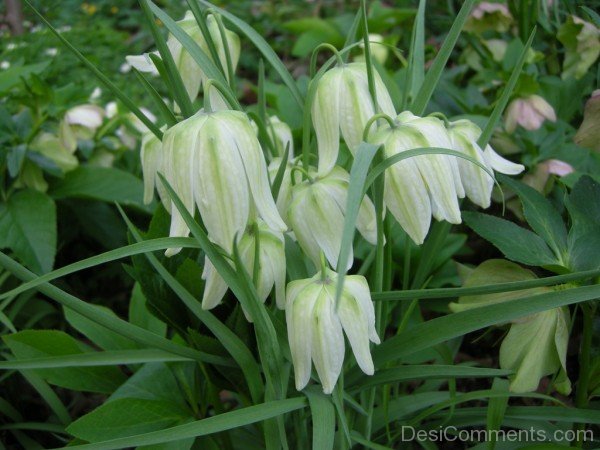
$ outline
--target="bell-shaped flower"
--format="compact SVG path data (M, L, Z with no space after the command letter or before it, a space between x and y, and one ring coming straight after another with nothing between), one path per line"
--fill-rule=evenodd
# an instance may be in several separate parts
M567 17L557 34L557 38L565 46L565 56L563 64L563 71L561 75L563 79L571 77L579 79L586 75L591 66L594 64L600 54L600 28L589 22L587 22L576 16L572 16Z
M310 174L311 178L294 185L291 190L292 199L288 211L288 220L302 249L318 268L322 251L332 267L337 267L344 225L349 182L349 174L337 165L326 176L313 178L314 172ZM356 226L359 231L366 240L374 245L377 241L376 232L376 216L374 207L369 197L364 197L359 210ZM351 267L353 259L353 253L351 249L345 266L347 270Z
M553 384L560 393L569 394L571 387L566 371L566 358L569 330L569 313L567 308L555 308L512 321L509 331L501 345L499 361L502 369L512 370L516 373L511 377L510 390L517 393L532 392L536 390L542 377L556 373L559 373ZM535 274L510 261L493 259L485 261L472 271L465 280L464 287L473 287L485 285L533 280L537 278ZM536 287L518 291L464 296L449 305L451 311L458 312L493 304L535 296L551 292L553 288L545 287Z
M512 101L507 108L505 120L505 129L510 133L514 132L518 125L530 131L539 129L545 120L556 122L556 115L552 106L543 98L537 95L532 95L525 98L518 98Z
M164 175L189 212L193 214L195 204L212 241L221 246L226 252L231 253L235 236L242 234L249 223L251 208L255 208L258 216L274 231L282 232L287 229L278 212L271 192L263 152L248 118L244 113L230 110L208 112L202 111L170 128L163 135L163 159ZM189 229L173 204L170 236L188 236ZM179 249L168 249L167 255L175 254Z
M142 168L142 172L144 184L144 203L148 204L152 202L154 195L154 188L156 187L161 201L168 212L171 212L171 202L165 188L158 178L158 174L164 172L162 142L156 135L148 131L142 135L140 157Z
M283 310L285 306L285 294L286 262L283 233L270 230L262 220L258 220L255 226L249 226L238 244L240 258L246 270L251 276L254 272L254 265L257 258L259 263L257 284L256 288L259 298L264 302L274 288L277 306ZM206 282L201 306L205 309L211 309L220 304L228 288L224 280L218 273L208 258L206 258L202 277ZM260 251L256 259L256 248ZM244 310L246 317L250 320L248 313Z
M452 144L452 148L469 156L491 171L497 171L501 173L513 175L520 173L524 170L524 166L510 162L495 152L489 144L483 152L476 141L481 134L481 129L471 121L463 119L449 123L448 130ZM463 186L467 197L474 203L484 208L489 208L494 181L492 177L479 166L470 161L461 158L457 161Z
M283 176L276 200L277 208L282 218L286 224L290 225L288 217L288 212L292 199L292 188L293 184L299 184L302 180L302 174L298 171L293 170L295 163L292 161L288 161L285 166ZM275 157L268 166L268 170L271 181L273 182L282 164L282 157Z
M317 136L319 160L318 169L319 175L324 175L331 170L336 163L339 151L340 129L343 139L350 150L353 154L361 142L364 129L367 123L379 110L392 117L396 115L392 101L386 87L376 70L373 71L374 75L378 107L375 107L369 91L366 64L359 62L347 64L342 64L328 71L319 79L312 107L312 121Z
M388 57L389 53L389 49L386 44L385 39L382 35L378 34L369 34L368 37L370 45L370 49L372 58L380 64L384 65ZM358 45L363 50L363 54L357 55L354 59L355 62L365 62L364 46L364 42Z
M432 215L439 220L445 220L451 223L461 223L461 216L457 197L463 197L465 193L460 178L458 163L455 157L442 154L430 154L408 158L394 164L386 170L384 189L384 202L392 214L415 243L421 244L428 232ZM406 111L397 117L393 128L388 124L383 125L371 137L369 141L383 145L385 157L387 158L411 149L433 147L452 149L452 143L442 121L435 117L420 118Z
M374 367L370 352L369 341L378 344L380 340L375 329L375 318L374 309L366 279L359 275L345 276L343 289L337 309L335 304L337 273L325 268L325 273L320 272L312 278L294 281L288 284L286 298L286 318L289 344L294 368L296 389L301 390L307 385L311 374L311 359L314 364L325 394L331 393L341 372L344 357L345 347L343 332L345 332L356 360L362 371L368 375L374 374Z
M183 46L175 36L169 35L167 45L182 79L184 85L188 94L192 100L197 97L201 84L207 80L207 76L191 55ZM225 29L225 43L222 38L216 17L209 13L206 18L206 23L210 37L215 46L219 61L212 61L224 69L226 78L228 78L227 61L225 46L227 46L230 55L232 67L235 71L239 58L241 49L239 37L232 31ZM191 11L187 11L182 20L178 21L177 25L196 42L208 57L212 59L212 55L202 32ZM126 57L127 62L139 71L158 74L156 67L148 54L132 55ZM220 103L216 100L221 95L211 89L212 103L216 109ZM158 56L158 52L153 53Z
M282 157L284 154L287 147L289 146L288 158L291 160L294 156L294 145L292 131L288 124L282 121L276 116L271 116L266 124L269 137L274 145L277 156Z

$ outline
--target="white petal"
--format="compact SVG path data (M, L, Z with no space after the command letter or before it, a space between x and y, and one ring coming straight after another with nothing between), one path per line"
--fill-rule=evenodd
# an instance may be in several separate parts
M371 96L369 91L366 70L364 64L356 63L359 65L351 64L344 69L340 95L340 127L343 138L351 152L354 154L362 140L365 127L368 121L375 113Z
M505 174L511 175L515 175L521 173L525 168L523 165L514 163L504 158L494 151L491 146L488 145L484 152L484 157L488 165L492 167L496 171Z
M345 333L349 341L357 362L362 371L368 375L374 374L374 367L370 352L369 343L369 336L367 319L358 303L356 299L346 294L342 294L337 313Z
M318 171L320 175L325 175L332 169L338 159L340 126L339 120L341 79L342 79L342 69L338 68L334 68L324 74L322 78L319 80L312 106L312 121L315 131L317 139L319 160L318 165Z
M323 286L312 312L312 356L314 364L322 384L324 393L328 394L332 392L336 382L341 372L343 362L345 345L342 331L342 327L338 317L334 310L334 301L335 289L328 286Z
M377 334L375 326L375 315L374 306L371 298L370 291L367 281L363 276L357 275L347 275L344 280L344 292L356 299L367 321L369 333L369 338L373 343L378 344L380 343L380 339Z
M288 211L288 220L302 249L318 268L320 264L320 247L313 233L312 224L310 220L311 211L310 196L311 198L310 187L305 184L300 184L292 187L292 199Z
M126 56L126 60L128 64L137 70L144 73L150 73L153 75L158 75L158 71L155 66L153 61L150 59L149 54L145 53L141 55L130 55ZM154 54L158 54L158 52L153 52Z
M228 288L228 286L207 257L205 257L205 262L202 277L206 282L203 295L202 304L202 309L209 310L220 304Z

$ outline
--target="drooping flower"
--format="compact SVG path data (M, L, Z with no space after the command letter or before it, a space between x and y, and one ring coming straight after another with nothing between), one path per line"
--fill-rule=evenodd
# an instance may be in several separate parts
M513 18L507 6L507 4L484 1L474 7L464 27L465 31L480 34L490 30L493 30L501 33L509 30L513 22Z
M148 204L152 202L154 195L154 188L156 187L161 201L168 212L171 212L171 202L167 193L157 174L164 172L162 142L158 137L151 132L147 132L142 135L140 156L144 185L144 203Z
M571 77L578 79L584 76L597 59L600 54L600 29L592 23L587 22L576 16L569 16L558 31L557 36L558 40L565 46L565 58L563 64L562 78L565 79Z
M543 98L537 95L532 95L524 98L518 98L512 101L507 108L505 123L506 130L510 133L514 132L519 125L530 131L539 129L545 120L556 122L556 114L552 106Z
M326 72L318 82L315 96L312 106L312 121L317 136L319 161L318 168L319 175L324 175L332 169L336 162L339 150L340 131L343 138L350 151L354 153L361 142L364 129L369 119L380 110L384 113L393 117L396 113L388 91L378 73L374 70L378 107L376 108L369 92L366 63L355 62L338 66Z
M267 125L267 132L275 147L275 151L277 152L277 156L282 157L284 154L286 149L289 145L288 159L292 159L294 156L294 145L292 132L288 124L282 121L276 116L270 116Z
M396 163L386 170L384 189L384 202L392 214L415 243L421 244L428 232L432 215L439 220L445 220L451 223L461 223L461 216L457 197L464 197L465 193L460 177L457 158L441 154L415 156ZM452 143L442 121L435 117L420 118L408 112L403 112L395 120L395 128L386 123L377 130L369 140L378 144L383 144L385 158L416 148L433 147L452 149Z
M345 349L343 332L345 332L357 362L362 371L368 375L375 373L368 342L379 344L380 340L375 329L375 318L374 309L366 279L359 275L345 276L343 289L337 310L335 303L337 273L327 269L324 273L320 272L312 278L294 281L288 284L286 299L286 318L291 355L294 367L296 389L301 390L306 386L310 378L311 370L311 359L314 364L325 393L331 393L341 372Z
M510 390L517 393L532 392L537 389L541 378L558 372L554 385L560 393L569 394L571 387L566 371L566 356L569 331L569 315L568 308L555 308L534 314L512 321L510 328L500 347L500 368L512 370L516 373L511 377ZM516 282L536 279L535 274L510 261L493 259L485 261L472 271L465 281L464 287L472 287L499 283ZM551 287L537 287L524 290L489 294L464 296L449 305L451 311L458 312L480 307L552 292Z
M285 306L285 292L286 262L283 233L270 230L262 220L258 220L255 226L250 225L238 243L239 254L246 270L252 277L258 240L259 258L258 278L256 287L259 298L264 302L274 288L277 306L283 310ZM216 270L208 258L206 258L202 277L206 282L202 303L203 309L212 309L220 303L228 288L226 283ZM244 310L246 317L250 319L248 313Z
M369 34L368 38L370 43L371 57L381 65L385 64L388 57L389 51L388 47L385 44L385 39L382 35L378 34ZM362 43L358 46L363 50L363 54L357 55L354 59L355 62L361 62L365 61L364 48L364 43Z
M187 209L192 215L196 204L210 238L231 254L235 237L242 234L247 227L254 207L258 216L274 231L281 232L287 229L279 214L270 191L266 165L261 147L248 118L244 113L230 110L208 112L202 111L170 128L163 135L163 164L165 177L178 195ZM190 231L174 205L172 208L171 236L186 236ZM167 255L175 254L179 249L168 249Z
M489 170L512 175L519 174L524 170L524 166L510 162L495 152L489 144L483 152L477 143L477 140L481 134L481 129L471 121L463 119L449 123L448 129L453 149L464 153L480 163ZM458 165L461 179L467 197L474 203L484 208L489 207L494 183L493 178L480 167L470 161L459 158Z
M349 182L349 174L339 166L335 166L328 174L322 177L318 176L294 185L291 189L291 201L288 211L288 220L302 249L314 263L319 268L321 250L333 268L337 266L343 231ZM368 242L376 245L376 218L374 206L368 197L364 197L359 210L356 226L359 231ZM352 267L353 253L351 249L345 269ZM315 176L314 171L311 176Z
M276 200L277 208L282 218L286 224L290 225L288 217L288 212L292 199L292 185L302 182L302 177L301 173L297 171L293 171L294 163L290 161L288 161L285 166L283 176ZM277 175L282 163L282 157L275 157L268 166L268 171L272 182ZM293 182L292 181L292 176L294 177Z
M201 84L206 81L207 77L202 69L191 55L183 46L175 36L169 35L167 45L177 68L180 73L187 92L192 100L197 97ZM228 76L225 45L230 55L232 67L235 71L239 58L241 49L239 37L232 31L225 29L225 43L222 38L216 18L211 14L207 14L206 21L209 34L216 48L219 61L212 61L224 68L226 80ZM212 58L208 45L191 11L187 11L183 19L177 22L178 26L196 42L208 57ZM148 53L142 55L131 55L126 57L127 62L140 71L150 73L159 74ZM211 101L216 109L220 104L218 99L223 102L220 95L215 91ZM158 52L153 53L158 56Z

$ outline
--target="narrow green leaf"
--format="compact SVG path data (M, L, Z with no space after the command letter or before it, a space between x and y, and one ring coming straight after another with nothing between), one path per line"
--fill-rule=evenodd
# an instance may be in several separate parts
M477 142L482 149L487 146L495 128L507 104L519 78L527 56L528 51L532 44L537 29L534 27L516 65L513 70L510 77L485 126Z
M133 72L146 92L147 92L152 99L157 108L157 109L169 127L174 125L178 122L174 114L168 106L163 100L161 96L152 85L148 81L144 75L137 70L138 69L133 68Z
M414 21L410 46L409 64L408 69L406 82L404 88L404 97L403 101L404 109L415 100L417 94L421 88L424 79L425 65L424 55L425 39L425 16L426 0L420 0L416 16Z
M507 322L532 314L547 310L594 299L600 297L600 285L593 285L558 291L509 301L499 304L494 304L452 314L427 321L411 328L410 333L404 333L394 337L374 348L373 355L376 367L381 367L388 362L393 361L448 340L481 329L494 325ZM351 382L349 377L347 382Z
M466 0L462 5L460 11L454 19L450 30L427 73L421 86L412 104L411 109L414 114L420 116L424 113L427 105L438 83L444 69L452 53L463 27L476 0Z
M337 266L338 278L336 288L336 304L341 296L346 270L346 265L353 241L356 227L356 223L361 203L363 199L365 182L369 168L374 157L380 146L362 142L359 146L351 170L347 198L343 232L342 233L340 252Z
M509 398L507 397L498 397L489 399L486 417L486 429L488 432L500 430L500 428L504 420ZM492 386L492 390L508 392L509 390L509 381L504 379L495 379ZM488 450L494 450L497 438L494 434L490 434L490 439L488 443Z
M93 320L109 329L148 347L160 349L173 354L213 364L231 366L232 362L228 358L207 354L175 343L151 332L120 319L99 311L91 305L71 295L48 283L39 286L40 292L61 304ZM35 275L0 251L0 265L18 278L25 281L35 279Z
M69 355L53 356L49 357L0 361L0 370L16 370L79 367L124 365L161 362L191 361L193 359L158 350L150 349L138 349L134 350L123 350L81 353Z
M560 265L560 261L556 258L548 246L538 235L507 220L481 213L475 212L463 212L463 218L466 224L470 227L478 234L498 248L508 259L528 265L537 266Z
M492 369L466 366L444 365L405 365L395 368L378 370L373 376L363 376L351 384L352 392L359 391L383 384L387 384L411 380L439 379L452 378L483 378L505 376L512 374L512 371L508 370Z
M392 291L372 293L372 299L375 301L390 301L420 299L457 297L469 295L479 295L522 290L538 287L556 285L593 278L600 276L600 270L596 269L568 274L548 277L531 280L515 282L510 282L479 286L458 288L416 289L418 290Z
M307 396L311 412L311 416L313 432L312 450L333 450L335 433L335 413L334 406L329 396L325 395L316 389L308 388L302 392Z
M203 436L245 426L279 416L306 407L306 400L303 396L284 400L279 400L239 409L198 421L161 430L124 438L115 439L96 443L70 446L70 448L80 450L110 450L171 442L187 438Z
M73 53L75 57L81 61L96 77L103 84L138 118L142 123L160 139L162 139L162 133L158 127L139 109L127 94L122 91L107 77L99 70L82 54L55 29L44 17L41 13L34 8L28 0L24 1L40 19L61 42L67 49Z
M150 240L133 244L109 251L68 265L33 279L7 292L0 294L0 299L8 298L14 296L43 284L64 276L89 268L131 256L143 253L164 250L175 247L192 248L199 248L198 243L192 238L174 238L169 237Z
M173 57L165 39L159 30L149 6L148 0L139 0L139 3L145 16L165 68L165 71L169 81L168 85L173 89L172 95L179 106L184 116L189 118L194 112L192 103L184 85L181 75L175 64Z

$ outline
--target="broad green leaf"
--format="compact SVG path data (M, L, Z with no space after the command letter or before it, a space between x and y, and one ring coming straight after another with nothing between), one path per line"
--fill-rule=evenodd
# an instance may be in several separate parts
M463 218L467 225L471 228L478 234L498 248L508 259L528 265L535 266L545 266L560 265L560 263L546 244L538 235L507 220L481 213L475 212L463 212Z
M203 436L240 427L283 415L302 408L306 406L306 399L301 397L273 401L235 410L208 418L158 431L141 434L127 438L114 439L92 444L74 445L69 448L80 450L109 450L170 442L193 437Z
M16 334L5 336L4 340L15 356L19 359L77 354L84 353L81 344L65 333L53 330L26 330ZM111 393L125 380L125 376L118 369L110 367L73 367L58 369L40 369L35 372L52 384L74 390L104 393Z
M53 266L56 249L56 208L53 200L45 194L37 191L29 190L22 190L9 197L8 201L4 204L0 204L0 248L9 248L33 271L39 273L49 272Z
M69 197L82 198L112 202L116 202L127 205L134 205L147 210L149 208L143 205L143 182L131 174L120 169L92 166L82 166L66 174L64 178L56 182L49 193L55 198L65 198Z
M146 329L164 337L167 330L166 324L151 314L147 307L146 299L144 296L139 283L136 283L132 291L129 307L129 322Z
M16 65L0 72L0 92L5 92L22 82L22 78L26 78L31 74L39 74L47 68L51 61L49 58L49 60L38 63L21 66Z
M68 308L64 308L65 319L70 325L85 336L92 342L99 347L105 350L124 350L137 348L136 343L111 330ZM111 316L117 318L116 314L108 308L100 305L92 305L96 308Z
M67 429L69 433L80 439L91 442L95 442L136 435L164 429L192 420L191 413L177 405L167 400L152 400L136 398L122 398L110 401L72 423Z
M572 221L572 226L570 232L571 235L579 236L598 229L600 226L600 202L590 200L600 198L600 185L592 178L588 176L581 176L573 187L565 203Z
M500 180L504 183L518 195L523 205L523 210L526 220L534 231L541 237L542 237L553 251L558 259L562 260L565 255L567 248L567 232L566 227L560 214L549 201L540 193L531 187L509 177L500 175Z
M91 305L71 295L48 283L44 283L38 290L59 303L85 316L94 320L108 328L145 346L163 350L169 353L190 358L196 360L229 366L233 363L229 359L209 354L178 344L132 324L98 310ZM21 280L28 281L35 278L34 274L0 251L0 266L7 270Z

